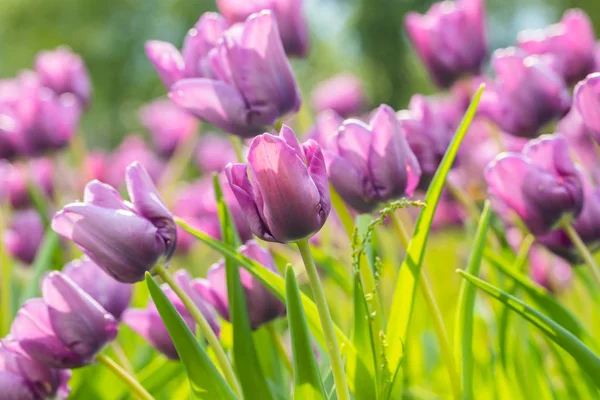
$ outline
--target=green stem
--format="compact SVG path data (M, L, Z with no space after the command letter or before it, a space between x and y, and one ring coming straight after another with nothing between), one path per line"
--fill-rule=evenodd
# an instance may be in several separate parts
M243 150L243 144L242 139L238 137L233 135L228 135L230 136L230 140L234 149L236 156L237 162L242 163L243 163L247 160L244 159Z
M584 260L588 265L591 270L592 274L598 285L600 288L600 269L597 264L593 256L577 232L569 222L565 221L562 226L566 233L577 249Z
M112 351L115 357L121 366L130 374L134 375L134 369L129 361L123 348L115 339L110 345Z
M272 340L275 345L276 349L282 360L285 367L289 371L290 376L293 376L293 368L292 363L289 357L283 344L280 336L277 332L273 323L266 325L266 328Z
M0 335L3 336L9 332L12 318L12 295L13 291L12 272L12 263L4 243L0 243L0 280L1 284L0 299L0 327ZM0 232L4 232L6 228L6 219L8 216L6 211L7 207L0 207Z
M141 400L154 400L154 397L133 377L124 369L113 360L109 357L103 354L99 354L96 358L98 362L108 368L126 384L129 386L132 391L133 396Z
M326 342L336 389L338 400L349 400L350 396L346 379L340 348L335 333L334 326L325 296L311 252L307 239L303 239L296 242L302 257L306 270L323 330Z
M242 393L241 388L230 363L217 337L204 316L190 297L177 283L167 269L163 266L156 265L151 271L160 276L178 296L199 327L202 333L208 342L212 349L225 378L233 389L238 395Z

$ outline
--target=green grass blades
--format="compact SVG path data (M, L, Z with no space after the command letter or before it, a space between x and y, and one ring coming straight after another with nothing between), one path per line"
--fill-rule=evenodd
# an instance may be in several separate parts
M473 368L474 364L473 353L473 336L475 297L475 287L463 281L460 288L458 303L458 311L455 322L455 353L457 361L462 378L463 400L473 399ZM486 202L478 224L466 271L473 275L478 276L485 246L490 217L490 203Z
M50 269L53 264L53 259L58 251L60 251L60 236L52 230L47 230L44 238L41 244L35 259L31 267L32 275L23 289L19 300L19 304L23 304L26 300L40 295L40 289L39 287L42 276Z
M171 337L182 362L185 368L190 382L192 397L196 399L205 399L209 400L220 399L228 400L237 398L234 393L202 347L175 308L149 273L146 273L146 281L150 294Z
M456 157L457 152L475 114L485 85L481 85L474 97L440 165L437 170L428 190L425 199L426 207L421 211L411 240L408 248L406 257L400 269L395 287L392 304L390 311L386 334L388 346L388 360L392 374L396 372L402 356L402 344L407 342L407 334L420 275L420 270L423 260L428 237L434 214L442 192L447 175Z
M225 256L226 275L230 316L233 327L233 362L245 397L250 398L260 392L262 399L274 399L264 375L256 353L253 341L251 328L248 316L245 295L240 279L240 273L235 259ZM229 248L238 248L240 241L229 211L223 197L222 190L216 173L213 177L213 184L217 203L223 241Z
M291 337L294 371L294 398L300 400L321 400L326 398L324 387L320 375L315 357L302 303L300 292L298 288L293 268L288 266L285 273L286 295L287 315Z
M514 297L494 286L459 269L458 273L469 282L499 301L523 318L541 330L544 335L568 352L575 360L581 369L587 373L594 382L596 386L600 389L600 358L593 352L582 342L566 329L545 315L537 311L522 301Z

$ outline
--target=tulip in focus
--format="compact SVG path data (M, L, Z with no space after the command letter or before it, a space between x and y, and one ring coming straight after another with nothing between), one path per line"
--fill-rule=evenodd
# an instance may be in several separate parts
M338 75L320 83L313 91L312 101L314 108L318 111L332 110L344 117L347 117L360 114L363 110L365 99L364 89L360 80L352 74L347 73Z
M174 251L177 238L175 223L171 214L162 201L150 177L142 165L136 162L128 167L126 173L126 184L131 202L124 201L115 189L98 181L91 181L85 188L84 201L69 204L54 216L51 227L61 235L71 240L94 262L112 277L121 282L132 283L143 280L145 272L150 270L157 262L169 260Z
M598 143L600 143L600 73L592 73L576 85L574 93L575 100L574 100L576 109L578 110L584 123L587 127L592 135L593 139Z
M9 253L14 257L20 260L26 264L30 264L34 261L41 243L44 237L45 226L42 219L36 210L32 209L27 209L13 212L9 228L3 234L3 241Z
M195 157L196 164L199 170L205 174L209 174L213 172L222 172L228 163L236 161L236 154L230 140L225 136L212 133L203 133L199 140Z

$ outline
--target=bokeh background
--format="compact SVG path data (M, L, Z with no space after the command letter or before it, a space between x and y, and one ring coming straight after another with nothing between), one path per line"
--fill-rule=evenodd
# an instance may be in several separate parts
M31 68L36 53L43 49L51 49L64 44L83 56L89 67L94 87L93 107L85 114L81 129L89 147L113 148L126 133L141 131L136 112L140 105L166 93L144 53L144 42L149 39L166 40L180 46L187 31L203 12L215 10L214 0L1 0L0 5L0 78L14 76L20 69ZM435 90L408 43L402 23L404 14L409 10L426 11L433 0L305 0L305 11L310 24L312 47L308 60L294 60L293 65L305 99L309 99L310 91L315 84L338 72L353 71L364 81L371 105L386 103L397 109L404 108L413 93L431 93ZM518 31L527 28L540 28L559 20L565 9L576 7L584 8L590 16L598 33L600 26L600 0L487 0L488 34L492 49L512 45Z

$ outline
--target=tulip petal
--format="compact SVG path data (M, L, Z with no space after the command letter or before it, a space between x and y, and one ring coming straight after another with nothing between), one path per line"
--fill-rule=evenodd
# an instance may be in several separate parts
M217 13L209 12L205 12L200 18L194 27L188 33L185 38L182 50L182 55L185 66L185 75L187 78L202 77L209 77L209 68L203 64L203 58L207 56L208 52L217 45L218 41L227 28L227 24L224 18Z
M527 173L532 167L520 154L512 153L505 153L492 160L483 173L488 184L490 193L499 200L507 205L519 215L522 216L526 215L527 206L521 189L525 184L524 180Z
M159 75L163 83L167 89L174 85L178 80L183 79L183 71L185 66L183 58L180 53L171 43L153 40L145 43L145 51L148 58Z
M175 346L170 337L167 329L157 312L153 312L148 310L138 309L128 309L123 315L123 323L150 343L155 348L162 353L168 358L174 360L179 359Z
M529 141L522 152L526 156L532 160L532 163L544 170L551 172L556 176L576 175L577 173L575 165L570 156L568 143L564 137L560 135L555 134L553 135L543 135L536 139Z
M595 73L590 75L584 80L577 84L575 91L575 104L581 115L587 127L597 135L600 135L600 73Z
M314 140L310 139L302 144L303 151L307 159L308 172L319 194L321 199L319 212L319 216L324 224L331 210L331 205L327 170L324 156L318 144Z
M84 193L84 202L92 204L101 207L113 209L122 209L127 210L123 200L119 193L111 186L103 183L97 180L93 180L86 185Z

